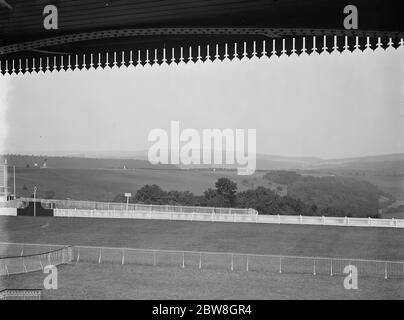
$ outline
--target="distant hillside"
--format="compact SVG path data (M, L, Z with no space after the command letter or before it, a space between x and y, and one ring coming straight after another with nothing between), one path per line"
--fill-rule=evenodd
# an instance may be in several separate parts
M345 158L339 159L327 160L327 162L347 163L354 162L368 162L366 163L375 162L382 162L395 161L399 161L404 162L404 154L386 154L384 155L367 156L363 157Z
M404 154L393 154L391 155L384 155L364 157L354 158L340 159L328 160L322 161L313 166L311 169L326 170L333 170L336 172L353 172L351 173L359 172L357 173L367 172L368 174L389 175L404 176Z
M32 167L36 166L43 167L45 162L48 168L63 169L123 169L124 167L129 170L142 168L151 169L177 169L177 166L165 165L152 165L147 160L125 159L112 158L114 159L103 158L69 157L55 157L27 155L4 155L3 157L5 158L10 166L25 167Z
M256 159L256 170L284 170L303 169L321 161L322 160L318 158L308 157L288 157L273 155L261 154L257 154ZM189 168L193 169L198 168L210 168L231 169L235 169L241 166L236 163L232 165L224 164L219 164L213 165L209 164L187 165L180 165L181 168ZM222 155L223 163L226 156L224 151Z
M404 154L381 155L365 157L338 159L332 159L326 160L313 157L288 157L264 154L257 154L256 161L256 166L257 170L316 170L325 171L332 170L344 172L351 172L355 171L366 172L375 174L390 175L404 175ZM181 165L182 168L215 168L234 169L240 166L236 164L232 165L205 165ZM223 159L226 157L223 153Z
M312 157L287 157L263 154L257 154L257 170L305 170L324 174L351 175L370 175L399 176L404 177L404 154L381 155L375 156L352 158L324 160ZM102 152L83 155L58 156L36 155L5 155L10 165L23 166L34 166L35 162L39 167L43 165L45 159L47 159L47 166L54 168L77 169L92 169L96 168L109 169L116 169L125 167L129 169L140 168L152 168L157 167L161 169L174 169L178 167L184 169L207 169L212 168L231 169L233 170L240 166L238 164L230 165L181 165L177 166L171 165L163 165L155 166L149 163L147 159L147 151L124 152Z
M350 216L368 217L367 216L377 217L379 212L379 200L382 196L387 198L391 197L369 182L356 180L348 177L330 176L315 177L313 176L304 176L292 171L270 171L263 177L267 180L287 186L287 195L294 198L302 201L308 205L315 205L323 209L330 208L338 210Z

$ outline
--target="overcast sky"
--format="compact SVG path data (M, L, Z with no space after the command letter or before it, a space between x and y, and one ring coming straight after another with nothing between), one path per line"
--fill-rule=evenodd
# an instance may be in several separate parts
M139 68L132 70L55 73L45 76L34 75L0 78L0 146L4 153L40 153L50 150L55 153L146 150L150 145L146 138L152 128L169 128L170 120L179 120L181 128L220 128L257 129L257 152L287 156L312 156L324 158L339 158L404 152L404 48L396 51L327 55L293 58L282 57L276 61L245 61L237 63L212 63L192 65Z

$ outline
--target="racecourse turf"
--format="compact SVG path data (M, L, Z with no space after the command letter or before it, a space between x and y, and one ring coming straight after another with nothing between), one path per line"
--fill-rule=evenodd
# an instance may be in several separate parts
M228 223L122 219L19 217L0 217L0 241L9 242L69 245L81 245L161 249L250 253L394 260L404 260L404 233L401 229L294 225ZM404 299L404 280L363 277L359 275L358 290L344 290L344 276L333 276L269 272L200 269L189 266L182 267L110 263L94 263L81 262L58 267L59 281L58 290L43 290L43 299ZM6 287L19 288L41 288L45 276L40 271L0 278Z
M58 267L58 290L43 290L42 299L142 299L146 300L161 299L214 299L239 300L264 299L404 299L404 281L395 279L369 278L359 276L357 290L345 290L344 285L344 276L315 276L308 274L288 274L253 272L232 272L224 270L218 270L172 267L108 264L80 263ZM45 275L39 272L10 276L5 283L7 287L18 288L41 288Z
M133 248L206 251L284 255L373 259L400 261L404 261L404 230L392 228L324 226L264 224L244 223L197 222L181 221L155 220L121 219L35 217L0 217L0 241L7 242L53 244L64 245L80 245Z

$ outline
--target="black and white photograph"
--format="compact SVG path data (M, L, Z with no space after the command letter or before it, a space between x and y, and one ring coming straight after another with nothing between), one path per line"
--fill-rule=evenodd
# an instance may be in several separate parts
M268 0L108 0L0 0L0 300L136 300L148 304L145 318L201 318L205 316L257 318L253 302L259 300L404 300L404 21L397 1L363 0L350 1Z

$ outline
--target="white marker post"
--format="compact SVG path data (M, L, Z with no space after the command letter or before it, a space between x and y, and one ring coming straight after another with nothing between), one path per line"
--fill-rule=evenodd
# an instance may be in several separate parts
M15 166L13 166L13 183L14 199L18 198L17 197L16 190L16 177Z
M124 194L127 199L126 207L126 211L128 211L129 204L129 200L132 196L132 194L130 193L126 193Z
M34 186L34 217L36 217L36 196L37 188L38 187Z

